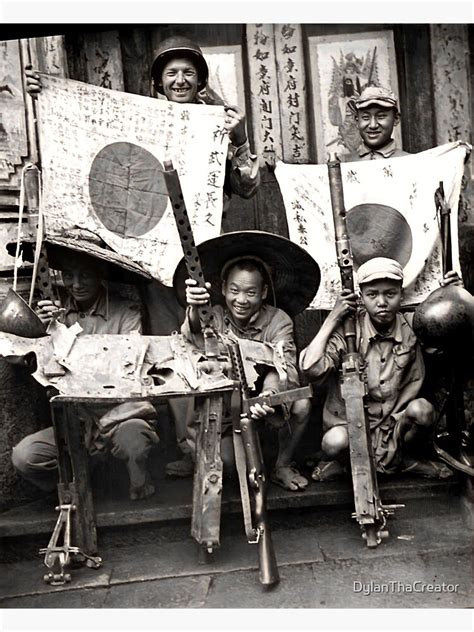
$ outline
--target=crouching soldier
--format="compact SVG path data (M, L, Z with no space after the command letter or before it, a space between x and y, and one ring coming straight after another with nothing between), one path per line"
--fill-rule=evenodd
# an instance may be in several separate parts
M369 260L360 266L357 275L363 309L357 310L357 295L344 289L332 310L316 336L300 357L300 368L313 380L320 382L328 379L328 391L323 413L323 427L322 450L326 457L313 471L313 480L329 480L337 477L343 472L349 446L344 402L341 396L337 378L341 355L347 349L341 325L347 316L357 311L356 323L357 347L365 363L367 386L366 406L377 472L389 474L398 471L408 471L430 477L443 478L451 475L451 471L445 465L431 461L418 461L409 455L409 445L422 437L428 440L434 420L433 407L426 399L418 397L425 375L421 349L411 326L411 315L400 313L403 279L403 270L399 263L392 259L378 257Z
M60 271L66 295L61 305L59 301L42 300L38 302L37 312L44 325L49 325L54 314L61 308L60 321L69 326L79 323L82 328L80 334L128 334L134 331L141 332L141 314L139 306L108 291L103 281L118 272L126 273L115 265L87 254L91 252L102 257L105 252L108 260L122 257L93 244L88 244L86 252L80 250L79 240L74 239L74 250L69 247L47 244L48 259L51 267ZM148 402L128 402L105 411L95 406L88 406L84 411L86 426L85 444L90 454L99 456L110 453L126 463L130 481L130 499L145 498L155 492L147 472L146 463L149 452L159 439L154 427L156 420L156 409ZM13 449L12 461L15 468L22 476L45 491L53 491L58 480L57 451L52 426L23 438ZM135 279L137 275L128 273ZM134 267L127 262L127 267Z
M244 231L240 233L228 233L200 245L198 249L202 262L205 278L213 278L213 283L207 283L207 288L197 287L192 279L185 280L187 311L182 333L199 347L203 345L198 309L209 302L212 291L220 290L222 304L213 306L214 325L218 333L234 337L269 343L281 349L287 370L287 389L299 386L293 324L290 315L275 305L281 304L293 315L305 308L316 293L319 280L319 270L317 264L306 252L288 240L271 234L254 231ZM309 482L293 465L294 454L309 420L310 402L307 398L292 403L286 421L267 405L251 406L251 417L265 419L278 427L278 455L271 476L272 481L286 489L294 491L305 489ZM278 371L272 368L265 375L256 396L275 393L282 390ZM226 470L233 468L234 458L230 424L222 434L221 454ZM175 275L175 288L183 272L182 264ZM188 441L193 442L191 429Z

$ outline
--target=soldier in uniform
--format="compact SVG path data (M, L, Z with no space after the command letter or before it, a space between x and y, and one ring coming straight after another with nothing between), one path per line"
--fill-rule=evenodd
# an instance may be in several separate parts
M358 149L342 156L344 162L379 159L386 159L404 156L410 154L398 148L392 136L394 127L398 125L400 120L400 115L397 97L393 92L383 87L370 86L365 88L359 96L350 103L355 117L361 139L361 143Z
M73 247L49 243L47 247L50 266L60 271L66 294L64 302L44 300L38 302L37 313L44 324L48 325L60 307L63 313L59 318L69 327L78 322L82 329L80 334L128 334L134 331L141 332L141 311L138 305L109 291L104 281L117 274L117 264L120 257L100 246L88 244L85 250L76 238ZM96 407L89 407L84 411L86 423L85 443L90 454L100 456L109 453L126 463L130 481L130 499L144 498L154 493L154 487L147 473L146 464L150 450L159 440L155 427L157 414L150 402L128 402L105 411ZM57 450L52 426L25 437L13 448L12 461L15 468L22 476L45 491L53 491L58 480L57 465ZM86 254L92 252L100 258ZM127 264L129 270L134 264Z
M214 324L218 334L264 342L281 349L287 370L286 384L283 388L296 388L299 384L292 320L284 308L293 316L306 307L317 291L319 272L316 262L301 248L284 238L258 231L245 231L238 233L228 233L198 246L205 277L213 280L206 288L200 287L191 279L185 280L187 310L182 332L192 343L202 347L203 340L197 307L208 304L212 292L221 291L220 303L213 306ZM294 467L293 458L309 419L310 403L309 399L301 399L289 406L286 423L269 405L258 405L251 407L251 415L277 424L279 444L278 454L271 476L272 481L286 489L294 491L305 489L309 481ZM271 369L265 375L256 395L266 395L282 390L280 378L276 369ZM231 437L224 430L222 442L222 457L227 470L231 468L234 456ZM175 275L175 286L180 292L184 283L184 265L180 264ZM188 439L193 446L193 433L189 432Z
M422 462L411 457L406 449L421 437L427 440L434 422L434 411L431 403L419 396L425 374L424 364L420 345L411 327L412 314L400 314L404 270L396 260L376 256L359 267L357 275L363 309L358 311L356 325L357 345L365 362L368 388L367 410L377 471L388 474L401 470L441 478L449 477L452 473L446 466L432 461ZM300 356L300 368L313 380L319 382L328 381L328 392L324 408L322 450L325 456L313 473L313 478L320 481L338 477L344 469L348 446L344 401L341 397L336 373L339 368L341 355L347 348L341 326L346 317L357 310L357 295L347 290L343 290L330 314L313 340Z
M191 40L182 36L172 36L161 42L151 67L151 78L156 92L171 102L184 104L191 103L206 103L204 92L207 87L209 71L207 63L199 46ZM258 157L251 152L247 135L245 113L236 105L224 104L213 92L212 103L224 106L226 115L224 124L229 136L229 142L223 197L223 210L225 214L233 192L246 200L256 194L260 181ZM167 335L179 327L183 314L171 290L159 283L149 283L143 290L142 298L148 313L146 332L152 335ZM190 476L193 471L193 463L185 441L187 424L192 412L192 400L173 399L169 403L175 422L178 444L184 454L182 458L167 465L166 472L172 476ZM40 75L29 66L25 68L27 90L32 97L36 97L41 91Z

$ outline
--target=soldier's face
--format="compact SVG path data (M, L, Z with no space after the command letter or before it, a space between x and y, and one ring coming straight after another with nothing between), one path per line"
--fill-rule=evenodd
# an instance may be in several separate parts
M379 279L361 285L360 290L362 300L371 320L376 328L381 331L386 331L391 327L400 308L402 293L401 282L390 279Z
M360 135L365 144L369 147L375 149L384 147L390 141L394 127L399 121L399 115L394 108L387 108L376 105L370 105L369 107L359 110L357 116L357 122Z
M96 267L87 263L79 262L73 259L70 265L62 271L62 278L65 287L78 304L85 309L93 305L100 293L102 286L102 280L103 276L99 266Z
M197 69L192 60L184 57L172 58L165 66L162 75L162 80L163 92L169 101L180 103L191 103L195 101L198 90L199 78Z
M227 307L236 323L245 326L250 320L253 315L258 312L263 302L267 296L267 288L259 271L250 271L234 268L229 271L226 281L223 282L222 289Z

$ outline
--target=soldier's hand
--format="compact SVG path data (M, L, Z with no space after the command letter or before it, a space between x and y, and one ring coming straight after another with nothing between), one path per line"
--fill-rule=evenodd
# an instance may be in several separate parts
M256 404L250 407L250 416L254 419L260 419L270 414L275 414L275 409L266 404ZM260 397L265 397L274 394L274 391L263 391L260 395Z
M357 308L357 295L353 292L348 289L344 289L338 297L336 301L335 305L333 309L333 314L335 319L342 322L345 318L351 314L354 314Z
M206 282L206 288L197 287L197 282L192 279L188 279L185 281L186 285L186 301L188 305L195 306L202 306L208 304L210 299L210 295L209 291L211 287L210 283Z
M452 270L446 273L441 282L440 280L440 286L443 287L450 285L454 285L459 287L463 287L463 282L456 271Z
M61 307L59 301L43 300L39 300L37 306L36 313L44 325L47 326L50 322L55 314L59 311Z
M245 115L241 108L235 105L225 105L226 118L224 124L229 136L231 142L235 147L239 147L247 141L246 122Z
M42 91L42 86L40 76L37 70L33 68L31 64L25 65L26 89L32 98L37 98L38 94Z

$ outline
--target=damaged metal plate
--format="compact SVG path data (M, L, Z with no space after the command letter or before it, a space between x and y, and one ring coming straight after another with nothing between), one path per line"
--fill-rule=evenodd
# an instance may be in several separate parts
M36 358L36 370L32 375L42 386L54 386L58 391L59 395L84 399L120 400L144 397L197 395L213 391L231 390L235 385L233 379L222 374L217 379L205 372L205 358L201 350L197 349L180 335L168 336L145 336L135 333L128 335L79 335L64 325L57 324L52 335L37 339L28 339L5 333L0 333L0 356L11 360L34 353ZM272 345L239 339L249 386L254 386L260 374L257 366L274 367ZM50 371L52 359L64 368L64 373ZM221 360L225 363L225 352Z

